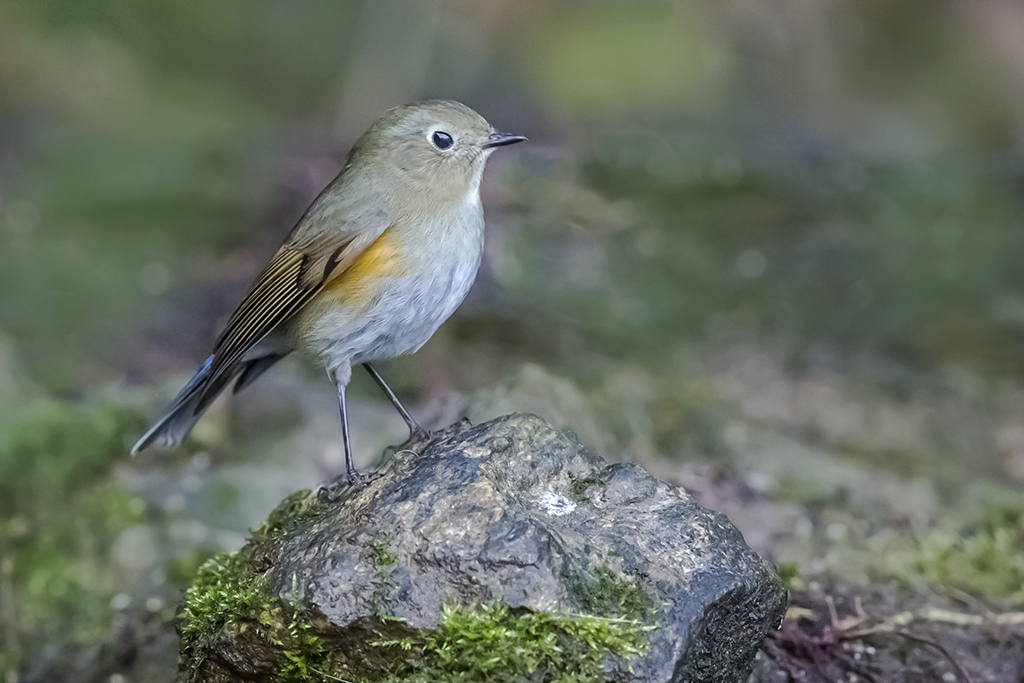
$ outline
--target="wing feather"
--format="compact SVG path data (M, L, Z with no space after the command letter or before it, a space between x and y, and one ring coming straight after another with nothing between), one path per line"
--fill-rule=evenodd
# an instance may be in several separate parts
M365 213L357 225L337 226L311 238L309 229L318 219L315 201L308 214L300 222L292 236L278 251L269 264L256 279L245 298L232 315L215 344L206 386L196 408L197 413L205 409L218 393L221 385L217 380L226 374L231 373L248 351L297 312L323 289L325 284L345 271L389 226L382 212Z

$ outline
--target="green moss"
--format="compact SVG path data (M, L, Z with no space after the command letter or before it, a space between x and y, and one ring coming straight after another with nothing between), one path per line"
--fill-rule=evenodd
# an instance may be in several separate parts
M887 553L883 573L914 583L951 586L987 600L1011 606L1024 605L1024 504L1015 494L1009 499L1001 500L997 497L987 503L979 519L969 524L946 522L928 533L916 544Z
M617 617L645 623L654 617L654 602L638 581L623 580L609 566L603 565L593 568L595 580L578 585L576 589L581 609L585 612L605 617Z
M280 654L276 679L284 683L298 683L309 680L326 680L332 678L324 670L329 668L329 654L308 612L301 603L297 577L293 576L290 611L268 596L244 554L235 552L222 554L212 558L201 566L191 586L187 589L181 619L181 653L187 669L194 671L205 658L204 649L210 638L226 627L238 630L247 629L266 642L275 646Z
M286 497L268 516L260 528L253 533L253 539L267 538L280 540L286 536L302 522L319 515L320 510L315 500L310 497L311 489L304 489L295 492Z
M100 479L108 473L113 462L125 457L128 449L125 439L127 434L137 432L143 425L142 417L135 410L111 403L76 405L38 397L0 415L0 514L7 515L37 511L45 514L57 503L64 504L71 493Z
M581 614L565 611L541 612L512 608L502 602L471 606L445 605L440 626L434 630L419 631L390 615L391 575L398 561L390 534L378 533L363 550L380 575L371 599L378 621L378 641L367 643L357 636L339 657L336 642L326 642L314 614L303 606L298 578L292 577L291 605L281 605L274 596L267 596L250 558L258 555L260 543L273 543L301 517L310 513L308 492L300 492L286 499L255 534L248 551L218 555L202 565L186 594L182 617L182 651L187 667L195 667L206 657L203 649L210 638L226 627L243 629L277 647L277 678L285 683L337 680L416 681L549 681L561 683L584 683L603 680L603 666L610 656L628 660L648 651L647 632L653 628L654 604L639 582L623 579L607 566L595 568L581 591Z
M393 539L389 534L378 533L369 545L370 559L380 573L371 597L371 606L373 614L381 618L388 618L390 612L391 590L390 578L398 558L391 546Z
M397 557L391 546L393 539L389 534L378 534L371 543L371 547L374 565L379 569L383 571L391 567L395 564Z
M16 627L27 641L46 633L52 638L86 642L101 638L109 628L111 610L110 599L118 589L117 577L109 570L108 557L110 547L121 531L142 521L142 504L133 494L111 484L104 484L73 494L64 506L44 518L21 516L0 520L0 546L7 562L5 579L13 586L16 603L11 609L18 617Z
M379 642L378 646L399 648L416 653L405 669L385 680L390 682L435 683L439 681L528 681L563 683L583 683L603 681L603 661L610 655L627 658L643 655L647 650L646 631L652 628L635 621L564 612L538 612L511 608L505 603L499 602L463 608L452 604L444 605L442 624L419 640L409 639Z
M186 590L181 619L181 653L186 662L198 659L207 640L226 624L246 622L267 625L270 603L262 590L246 558L239 552L221 553L207 560L199 569L190 587Z
M325 666L326 649L321 639L317 634L309 617L299 600L297 577L293 575L292 585L291 616L287 626L288 642L277 641L278 645L285 647L284 654L286 660L277 679L283 683L300 683L314 676L322 678L327 675L321 670Z
M280 654L277 677L283 683L331 679L323 669L328 667L327 651L308 612L301 604L297 577L293 577L291 606L282 606L274 596L268 595L250 557L267 549L261 546L278 543L302 522L320 513L308 489L295 492L282 501L259 528L253 532L246 551L218 554L201 565L186 592L181 617L181 652L186 668L193 671L205 658L204 649L209 640L223 628L244 629L275 647Z
M603 681L603 664L609 656L627 659L645 654L648 647L647 632L653 628L654 602L638 582L622 579L606 565L593 570L594 579L577 587L582 613L564 611L536 612L497 602L473 606L445 605L440 627L423 635L377 642L376 646L396 648L395 658L409 660L386 681L431 682L439 681L530 681L568 683Z
M0 632L0 678L13 675L30 661L52 656L38 652L42 642L64 651L102 641L109 632L112 614L111 598L123 589L122 577L110 560L110 549L122 531L145 522L145 504L138 497L109 480L112 464L126 455L125 436L141 427L139 416L132 409L112 403L69 403L40 396L6 404L0 414L0 583L8 585L11 599L6 611L12 617Z
M948 506L933 527L917 535L892 527L870 529L866 526L840 525L841 533L830 539L827 522L817 524L818 533L806 542L794 543L782 553L798 561L780 563L777 568L786 587L792 590L805 589L806 579L799 574L810 570L801 565L816 558L825 562L811 574L826 572L835 580L876 583L893 580L919 588L936 587L954 588L1000 608L1016 609L1024 604L1024 501L1019 492L996 485L981 485L965 493L958 504Z

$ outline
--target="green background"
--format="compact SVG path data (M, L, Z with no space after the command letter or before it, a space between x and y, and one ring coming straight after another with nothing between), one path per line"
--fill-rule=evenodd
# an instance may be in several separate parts
M197 564L219 549L234 549L284 495L342 471L333 389L309 359L288 360L240 397L216 404L182 449L129 460L127 450L202 358L254 274L338 167L350 143L387 107L421 98L459 98L503 130L528 135L531 141L494 155L483 188L489 240L480 278L462 309L419 354L380 367L425 424L527 408L574 430L606 458L637 460L666 480L686 485L729 514L756 549L782 564L797 586L816 577L950 587L994 606L1013 607L1024 601L1021 485L1024 481L1024 8L1013 2L643 2L219 0L215 2L4 0L0 4L0 671L9 680L174 679L173 608ZM357 457L364 467L405 432L366 377L356 375L352 408Z

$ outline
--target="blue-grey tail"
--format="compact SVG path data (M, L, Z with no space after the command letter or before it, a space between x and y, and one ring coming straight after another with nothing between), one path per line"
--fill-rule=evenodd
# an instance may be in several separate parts
M219 373L216 378L211 378L210 371L215 356L210 355L182 389L153 425L139 440L130 451L133 456L155 443L166 448L177 446L190 432L212 402L231 381L238 377L234 390L236 392L247 386L267 369L287 354L279 353L239 362L227 371Z
M164 411L154 424L139 440L132 449L131 454L134 456L149 446L155 443L167 448L178 445L190 432L204 411L196 410L205 392L213 359L211 354Z

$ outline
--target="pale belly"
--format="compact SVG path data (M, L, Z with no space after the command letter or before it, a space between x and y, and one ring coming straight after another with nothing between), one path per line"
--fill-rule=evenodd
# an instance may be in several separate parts
M320 357L331 373L340 381L347 381L353 365L409 354L418 350L453 313L466 296L476 276L480 261L476 259L449 267L436 267L431 274L396 278L380 283L368 306L353 307L339 298L328 295L313 304L303 317L297 341L300 346Z

